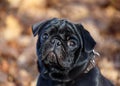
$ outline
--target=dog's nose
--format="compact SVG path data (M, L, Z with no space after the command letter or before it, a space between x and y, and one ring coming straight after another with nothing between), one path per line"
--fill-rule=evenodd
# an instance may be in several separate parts
M57 47L61 45L61 44L60 40L56 39L52 39L51 42L53 44Z

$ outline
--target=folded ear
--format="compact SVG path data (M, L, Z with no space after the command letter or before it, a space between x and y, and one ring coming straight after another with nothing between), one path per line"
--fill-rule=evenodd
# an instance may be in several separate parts
M52 21L57 20L57 18L52 18L52 19L41 22L37 23L32 26L32 32L34 36L36 36L40 30L42 28L48 23Z
M96 44L95 40L94 40L88 31L84 29L84 28L81 24L77 24L77 28L78 28L82 37L83 43L83 48L86 49L84 50L88 52L92 50L93 50Z
M43 23L40 22L35 24L32 26L32 32L34 36L36 36L43 24Z

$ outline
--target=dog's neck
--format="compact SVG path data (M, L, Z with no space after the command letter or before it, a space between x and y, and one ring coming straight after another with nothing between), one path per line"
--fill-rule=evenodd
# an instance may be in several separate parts
M62 72L59 72L55 70L52 70L50 73L49 71L45 72L44 71L43 77L44 75L49 78L50 78L55 81L62 82L69 82L75 79L79 76L84 75L90 72L95 66L95 53L93 52L94 53L89 53L90 55L89 54L90 57L89 56L90 59L86 62L83 64L81 64L72 68L71 70L67 70ZM91 56L93 58L90 58Z
M62 74L62 73L57 73L56 72L51 74L49 74L49 72L45 74L47 74L47 76L51 76L53 74L53 75L56 75L57 77L54 76L54 77L52 77L52 79L59 82L66 82L66 83L72 81L79 76L89 73L89 71L91 71L95 67L95 59L93 58L89 60L88 64L86 64L85 69L81 73L79 72L79 68L76 68L76 69L72 69L75 70L77 73L73 73L72 71L71 73L68 72L68 73L65 74ZM75 77L71 79L70 76ZM71 75L71 74L74 74L74 75ZM57 76L60 76L60 77ZM51 78L51 77L48 77ZM62 77L60 78L60 77ZM81 70L81 69L80 69Z

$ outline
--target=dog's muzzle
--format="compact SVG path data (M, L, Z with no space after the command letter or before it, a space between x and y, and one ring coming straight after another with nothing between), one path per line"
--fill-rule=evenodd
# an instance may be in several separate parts
M49 52L47 56L45 61L48 60L46 61L50 64L57 64L57 57L55 53L53 52Z

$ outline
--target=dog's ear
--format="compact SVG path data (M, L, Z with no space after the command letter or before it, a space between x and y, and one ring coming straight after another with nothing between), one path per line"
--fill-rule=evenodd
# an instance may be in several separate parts
M52 18L52 19L41 22L37 23L32 26L32 32L35 37L41 29L48 23L52 21L57 20L57 18Z
M47 21L43 22L40 22L33 25L32 26L32 32L34 36L36 36L40 30L44 25L46 22Z
M83 48L86 49L84 50L88 52L92 50L93 50L96 44L95 40L94 40L88 31L84 29L84 28L81 24L77 24L77 27L80 31L80 33L82 37L83 43Z

